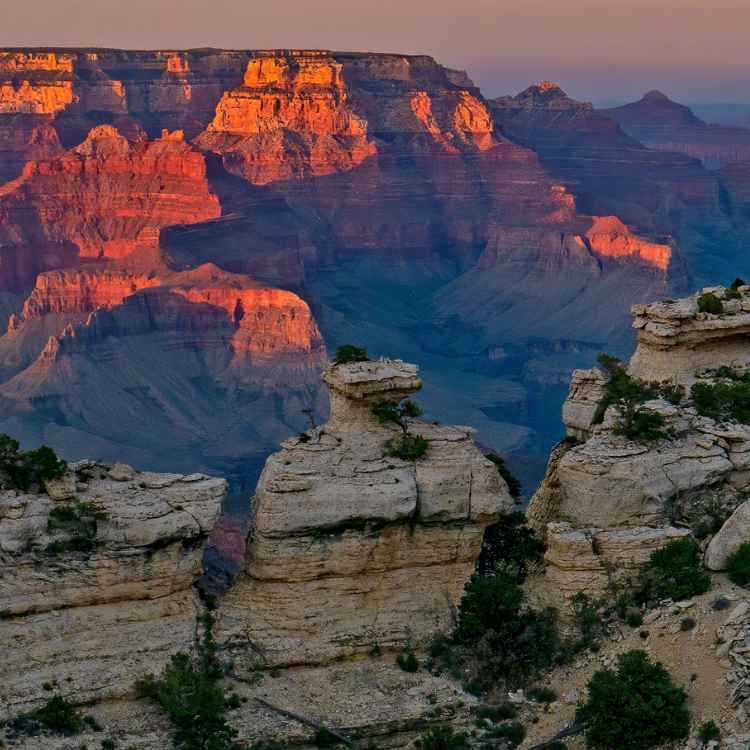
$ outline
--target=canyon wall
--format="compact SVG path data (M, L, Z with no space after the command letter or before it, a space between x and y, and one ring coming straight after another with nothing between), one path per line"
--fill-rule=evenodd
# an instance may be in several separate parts
M180 455L176 470L191 467L245 478L234 487L249 491L269 449L304 424L301 408L327 409L317 378L326 357L321 338L336 346L356 335L373 350L388 351L396 331L403 356L418 357L448 399L428 388L427 403L445 421L461 421L462 409L494 448L547 452L556 436L542 424L558 407L571 369L590 364L591 352L609 341L626 348L621 325L632 302L679 295L691 274L686 255L711 232L734 238L716 177L687 157L648 149L622 133L615 122L547 87L507 102L487 102L471 80L425 56L286 50L229 51L4 50L0 60L0 307L9 329L0 342L0 380L10 398L0 406L0 419L44 442L66 433L63 443L71 458L94 453L150 466L135 432L109 444L89 407L93 397L174 425L171 434L155 428ZM170 276L208 267L246 279L212 282L210 300ZM467 399L465 364L487 402L477 407ZM227 438L212 413L232 421ZM270 302L263 302L249 289L263 287ZM498 351L524 352L520 357L492 357ZM253 413L252 427L232 415ZM181 371L174 379L162 377L175 365Z
M619 123L624 132L650 148L682 154L699 159L708 169L716 169L732 162L750 160L750 129L744 127L710 124L695 116L689 108L672 101L659 91L649 91L637 102L614 108L598 110Z

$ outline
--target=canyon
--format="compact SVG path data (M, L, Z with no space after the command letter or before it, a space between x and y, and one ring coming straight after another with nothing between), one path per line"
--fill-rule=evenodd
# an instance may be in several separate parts
M475 425L484 444L518 457L518 469L529 497L562 430L556 418L573 368L591 365L596 351L632 354L625 324L631 303L682 295L696 279L712 283L743 273L742 245L748 192L742 170L732 163L715 173L688 156L639 143L610 118L547 83L488 102L465 74L444 68L430 57L289 50L224 51L8 50L0 53L0 307L9 324L0 341L0 426L25 441L53 443L71 460L93 455L157 470L204 471L228 477L231 507L243 514L266 457L288 433L304 428L303 407L327 418L327 399L317 378L337 344L355 341L375 354L418 360L428 379L421 399L435 419ZM129 417L109 432L98 410Z

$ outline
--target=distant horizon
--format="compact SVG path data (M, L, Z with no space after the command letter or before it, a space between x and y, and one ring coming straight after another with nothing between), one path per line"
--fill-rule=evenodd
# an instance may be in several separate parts
M444 66L466 70L487 98L516 94L532 84L551 79L573 98L585 101L636 101L650 89L658 89L675 101L701 104L750 102L750 51L745 32L750 26L750 4L742 0L610 0L605 5L598 0L457 0L378 0L377 5L356 0L210 0L0 0L0 47L29 48L200 49L322 49L432 56Z

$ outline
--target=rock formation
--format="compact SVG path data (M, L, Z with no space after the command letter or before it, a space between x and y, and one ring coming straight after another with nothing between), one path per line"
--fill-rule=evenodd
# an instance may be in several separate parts
M637 102L614 108L598 110L603 114L619 123L624 132L650 148L679 153L699 159L708 169L716 169L732 162L750 159L750 130L744 127L710 124L695 116L689 108L672 101L664 94L655 90L647 93Z
M98 257L123 257L141 245L157 244L160 227L176 224L190 224L218 217L221 212L217 197L210 192L207 184L204 158L182 139L181 133L169 135L152 143L128 141L110 126L102 126L91 131L86 141L71 151L44 161L29 162L18 180L7 185L0 192L0 247L53 243L77 245L81 256Z
M514 505L494 466L480 455L470 438L471 428L410 421L410 429L427 439L427 456L412 463L386 455L384 443L398 432L393 425L381 426L370 409L383 398L398 401L417 392L422 385L415 366L385 359L374 361L333 366L323 377L331 392L331 420L304 439L292 437L267 461L253 501L245 561L228 594L221 601L218 616L219 638L230 648L234 662L246 667L258 662L265 665L322 663L378 647L390 649L418 645L431 635L451 628L462 589L474 570L486 527Z
M132 694L135 680L147 673L159 672L173 652L190 650L195 644L198 619L203 610L193 585L202 572L203 545L219 516L227 482L200 474L188 475L140 473L120 463L112 467L92 462L80 462L61 480L50 481L45 494L29 495L7 490L0 497L0 643L4 654L3 683L0 687L0 717L6 718L44 703L49 696L42 685L52 684L57 693L79 702ZM56 527L52 510L71 508L82 523Z
M570 438L553 450L546 478L527 509L528 521L547 538L547 595L560 599L584 590L590 595L606 592L613 583L635 576L658 545L690 533L691 525L714 505L731 509L740 503L739 491L750 484L750 428L743 424L719 422L700 414L689 398L683 397L677 405L658 399L645 402L642 407L662 415L666 437L656 440L631 440L616 431L622 420L615 406L603 407L609 375L596 369L574 372L569 396L562 413ZM724 300L723 314L699 312L696 296L681 300L633 306L639 344L627 370L634 377L686 386L698 382L715 383L726 377L722 366L741 374L750 363L746 333L750 308L750 287L739 287L740 298ZM743 504L710 545L706 561L710 568L722 569L728 555L737 548L747 529L747 509ZM703 290L723 297L724 287Z

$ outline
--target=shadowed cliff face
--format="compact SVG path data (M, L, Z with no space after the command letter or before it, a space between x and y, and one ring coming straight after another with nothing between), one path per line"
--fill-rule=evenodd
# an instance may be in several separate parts
M602 114L618 122L625 133L651 148L678 153L697 158L709 169L715 169L731 162L750 159L750 129L734 126L710 124L696 117L689 108L672 101L659 91L650 91L638 102L614 108L599 110Z
M555 165L530 134L538 108L518 105L508 126L465 76L458 76L425 56L285 52L143 52L89 51L0 53L0 244L0 307L10 322L0 342L0 418L4 429L59 446L63 453L111 456L153 468L200 468L229 476L235 490L254 483L261 460L283 436L306 426L300 410L314 405L323 419L328 409L316 381L328 347L349 341L420 363L429 377L422 401L429 414L446 422L477 424L482 442L495 448L543 453L562 430L557 419L569 372L605 348L627 355L621 324L631 302L672 293L689 275L681 246L667 236L686 214L712 217L717 211L717 181L692 159L649 150L621 133L617 124L563 97L555 115L561 123L552 140L576 133L578 154L568 162L593 164L591 185ZM596 165L589 152L607 152L610 137L622 141L608 163ZM635 153L636 178L612 166Z

